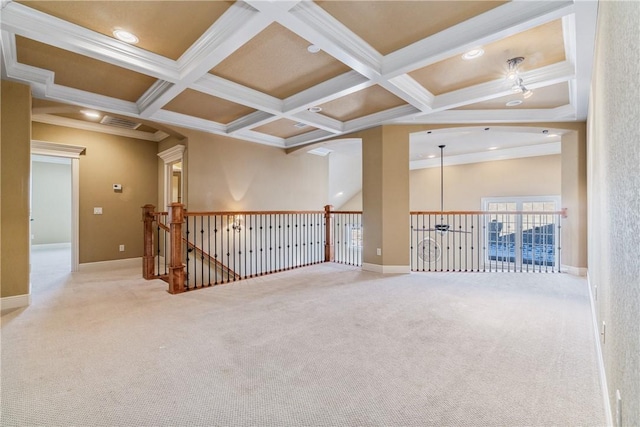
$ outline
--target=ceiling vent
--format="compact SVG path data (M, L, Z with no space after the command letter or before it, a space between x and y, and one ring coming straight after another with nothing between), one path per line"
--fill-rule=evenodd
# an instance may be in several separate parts
M141 123L137 123L133 121L121 118L108 116L104 116L100 122L102 124L121 128L134 130L141 126Z
M301 128L303 128L307 126L307 124L302 122L298 122L293 125L293 126L300 129Z

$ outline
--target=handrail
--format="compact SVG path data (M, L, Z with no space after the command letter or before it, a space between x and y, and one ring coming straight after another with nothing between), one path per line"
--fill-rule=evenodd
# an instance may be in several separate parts
M293 214L321 214L325 211L210 211L212 212L206 211L201 212L199 211L189 211L185 210L185 216L223 216L246 215L270 215Z
M559 211L486 211L411 211L410 215L483 215L546 215L560 215L565 219L567 216L567 207Z

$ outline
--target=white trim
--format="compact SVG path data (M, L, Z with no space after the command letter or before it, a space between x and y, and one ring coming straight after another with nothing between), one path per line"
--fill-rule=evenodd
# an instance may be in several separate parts
M103 261L98 262L84 263L80 264L79 272L91 272L109 270L117 269L134 268L139 268L142 264L142 259L140 256L135 258L131 258L115 260Z
M561 268L560 271L571 275L583 277L587 276L588 270L587 268L570 266L561 264Z
M62 249L70 248L71 246L71 242L67 242L65 243L61 243L39 244L34 244L32 245L32 249L39 250Z
M174 146L157 154L165 163L170 163L178 161L182 161L184 152L186 148L184 145L178 145Z
M70 158L71 160L72 185L71 192L72 196L71 217L71 271L76 272L79 268L79 157L81 153L85 151L86 147L66 144L61 144L38 140L31 140L31 154L36 154Z
M14 296L4 297L0 299L0 309L1 311L18 308L26 307L31 304L31 294L24 294L22 295L18 295Z
M182 178L180 181L180 193L182 196L182 203L184 203L184 180L186 169L185 170L184 156L185 146L179 144L157 154L164 162L164 197L162 210L169 205L172 197L172 188L173 184L172 180L173 176L173 165L177 163L182 163Z
M38 140L31 140L31 154L44 155L57 157L74 158L79 158L80 154L87 148L85 147L66 144L62 144Z
M613 426L613 418L611 408L611 403L609 397L608 386L606 376L606 371L604 363L604 356L602 350L599 326L598 317L596 311L595 301L589 276L587 271L586 277L590 302L593 325L593 331L595 336L596 350L596 354L598 366L600 384L603 397L603 402L607 426Z
M374 272L384 274L407 274L411 273L409 265L382 265L367 263L362 263L362 270Z

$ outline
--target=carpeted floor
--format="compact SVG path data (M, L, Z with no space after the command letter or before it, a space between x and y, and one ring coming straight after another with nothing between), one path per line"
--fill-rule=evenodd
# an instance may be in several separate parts
M139 267L74 273L58 270L33 271L33 301L31 307L2 314L2 426L497 426L601 426L605 424L586 281L565 274L533 274L444 273L383 276L336 264L324 264L174 296L167 294L165 282L141 280Z

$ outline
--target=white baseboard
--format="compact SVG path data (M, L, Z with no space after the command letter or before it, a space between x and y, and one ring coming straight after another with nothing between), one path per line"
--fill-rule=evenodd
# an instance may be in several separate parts
M584 277L587 276L588 270L587 268L581 267L576 267L564 265L561 265L560 271L564 273L567 273L576 276Z
M405 266L381 265L366 263L362 263L362 270L368 271L385 274L410 274L410 266L408 265Z
M79 265L79 271L84 272L97 271L101 271L115 269L127 268L131 268L138 267L142 273L142 257L132 258L106 261L87 263L83 263Z
M0 310L2 311L10 309L20 308L29 306L31 302L31 294L24 294L22 295L4 297L0 299Z
M598 367L602 393L604 402L603 403L605 411L605 415L607 426L613 426L613 420L606 376L606 372L604 364L604 358L602 350L601 341L600 330L594 297L590 280L588 274L586 276L591 308L593 325L596 345Z

